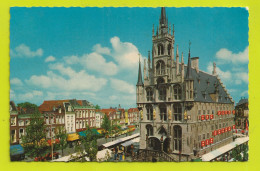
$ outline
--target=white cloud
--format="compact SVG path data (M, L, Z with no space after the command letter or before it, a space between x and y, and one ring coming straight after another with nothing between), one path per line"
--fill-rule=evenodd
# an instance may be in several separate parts
M59 64L53 64L49 65L50 69L58 71L60 75L56 74L52 71L48 71L46 75L35 75L31 76L29 80L26 80L26 83L30 85L42 88L51 89L59 91L63 90L64 91L80 91L89 90L94 91L94 92L99 90L104 86L106 85L107 81L106 79L102 78L97 78L93 75L88 74L83 70L79 72L74 71L73 69L69 67L65 67L61 64L57 63Z
M112 62L106 62L105 58L101 55L97 53L94 52L94 53L83 55L82 59L82 63L81 64L85 66L88 69L99 72L105 75L115 75L118 71L117 65Z
M112 46L112 48L104 47L103 48L101 44L97 44L92 47L93 52L88 54L85 54L79 57L79 56L72 55L74 56L67 56L63 58L66 63L70 65L74 64L78 64L83 65L86 69L94 71L99 72L105 75L113 75L117 74L120 70L134 70L134 72L137 72L138 65L139 59L139 52L137 47L133 44L129 42L121 42L119 38L115 36L110 39L110 42ZM107 57L112 59L115 61L109 61L108 63ZM140 56L141 60L143 60L143 56ZM106 57L102 56L106 54Z
M11 89L10 90L10 100L14 100L16 96L14 91Z
M71 98L80 99L85 99L87 95L87 99L89 99L89 97L95 97L96 95L95 93L87 92L81 92L67 91L57 92L57 91L55 92L47 91L47 97L46 95L45 100L49 100L66 99L73 99Z
M67 56L62 59L66 62L66 63L70 65L75 64L81 63L80 62L80 58L77 56L73 55L71 56Z
M232 77L232 75L230 71L223 71L218 67L216 67L216 71L219 76L220 77L222 81L226 82L230 81L230 80ZM213 69L213 64L211 63L209 63L207 69L210 74L212 73Z
M108 99L112 100L116 100L118 97L114 95L108 97L110 98Z
M93 51L97 53L102 54L109 55L110 53L110 49L106 47L102 47L100 44L96 44L93 48Z
M111 87L116 90L120 92L123 92L127 94L127 93L134 94L135 92L135 86L130 84L125 81L113 78L111 78L110 81Z
M39 57L43 55L43 50L40 48L35 51L32 51L28 46L24 44L21 44L18 46L13 50L11 50L10 55L11 53L11 57L25 57L30 58L34 57L39 56Z
M71 67L63 67L65 66L61 63L57 63L53 64L50 64L49 67L50 69L59 71L60 74L65 75L71 77L72 77L77 74Z
M242 81L240 80L235 80L235 84L238 85L242 84Z
M28 92L23 94L19 94L18 97L19 100L23 100L23 101L27 100L31 101L38 96L39 98L39 96L43 96L43 92L34 90L32 92Z
M248 84L249 83L248 78L248 73L246 72L240 72L235 74L237 80L238 79L239 79L244 82Z
M224 63L224 61L226 62L230 62L234 64L243 63L248 63L249 58L248 57L248 45L244 50L243 52L235 53L225 48L220 49L216 54L216 58L220 60L220 63Z
M14 78L10 80L10 84L17 86L22 86L23 84L21 80L17 78Z
M112 45L113 49L111 55L116 61L119 65L120 68L125 69L130 69L137 68L138 66L139 56L139 52L137 47L131 43L127 42L121 42L119 38L115 36L116 37L111 38L110 41Z
M45 61L46 62L52 62L56 60L56 58L52 56L50 56L46 58Z

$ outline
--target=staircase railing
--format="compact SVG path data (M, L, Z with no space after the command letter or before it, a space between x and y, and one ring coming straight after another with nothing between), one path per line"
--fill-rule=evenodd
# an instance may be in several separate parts
M153 150L143 149L139 149L139 154L136 159L137 159L141 160L140 159L144 161L147 161L148 157L160 157L164 159L164 160L169 162L173 162L175 161L174 158L169 155L163 151Z

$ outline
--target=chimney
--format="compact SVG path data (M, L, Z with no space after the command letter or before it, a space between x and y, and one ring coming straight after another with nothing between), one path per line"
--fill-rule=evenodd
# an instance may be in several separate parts
M197 74L199 71L199 57L192 57L191 60L191 67L196 70Z

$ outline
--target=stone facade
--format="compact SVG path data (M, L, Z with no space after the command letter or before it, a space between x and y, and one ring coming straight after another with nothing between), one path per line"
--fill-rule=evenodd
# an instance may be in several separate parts
M148 61L144 63L144 81L142 78L141 64L139 61L139 66L138 79L136 87L137 105L140 112L140 149L162 150L168 153L177 159L184 160L191 160L233 141L231 128L233 128L234 122L233 110L234 108L234 103L220 79L217 75L215 62L214 62L212 75L199 70L199 57L191 57L190 48L188 54L188 64L184 65L183 54L182 52L180 63L178 45L176 49L176 54L174 58L175 39L174 32L174 26L169 26L165 8L162 7L159 27L155 32L153 28L152 47L152 60L150 57L150 52L148 52Z

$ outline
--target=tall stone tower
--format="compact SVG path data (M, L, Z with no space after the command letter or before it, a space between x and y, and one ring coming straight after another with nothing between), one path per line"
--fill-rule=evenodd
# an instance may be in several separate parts
M203 154L215 149L232 141L232 132L226 132L222 135L217 137L211 132L224 126L224 131L231 127L234 121L231 115L220 116L216 114L223 110L227 113L234 109L234 103L232 99L218 77L215 69L212 75L199 70L199 57L191 57L190 43L188 53L188 62L186 66L184 63L183 51L181 54L181 62L179 62L180 58L178 44L176 50L176 58L174 58L175 35L174 25L170 26L166 14L166 9L162 7L158 26L155 32L154 26L152 33L152 54L150 58L150 51L148 51L148 61L144 60L144 81L142 77L141 63L139 59L138 77L136 87L137 106L140 111L140 150L146 150L163 151L167 153L176 160L190 160L196 158L199 154Z

